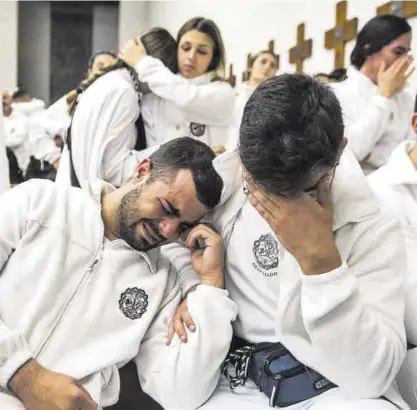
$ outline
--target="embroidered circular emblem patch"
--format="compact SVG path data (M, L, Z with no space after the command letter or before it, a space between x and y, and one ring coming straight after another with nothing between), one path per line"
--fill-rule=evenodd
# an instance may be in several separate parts
M133 320L141 318L146 311L148 306L148 296L145 291L136 287L131 288L127 288L121 295L119 302L119 308L127 318Z
M267 234L262 236L254 242L253 252L258 263L262 268L267 269L272 269L278 267L279 262L277 242L271 234Z
M191 134L197 137L200 137L204 135L206 127L204 124L192 123L190 123L190 126L189 126Z

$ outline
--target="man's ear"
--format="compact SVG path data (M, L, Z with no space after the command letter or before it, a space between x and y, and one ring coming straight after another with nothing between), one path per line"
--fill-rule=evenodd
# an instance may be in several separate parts
M341 148L341 152L343 152L346 147L348 143L348 139L345 137L344 136L342 141Z
M150 159L144 159L138 164L136 168L133 176L133 180L135 183L139 182L143 182L147 180L149 177L151 173L152 167L152 163Z

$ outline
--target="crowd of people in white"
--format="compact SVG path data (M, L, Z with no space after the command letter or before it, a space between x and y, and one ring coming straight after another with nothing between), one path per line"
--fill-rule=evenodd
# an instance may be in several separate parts
M417 92L408 82L415 69L410 49L412 30L406 19L386 14L369 20L358 34L348 69L315 76L277 73L278 58L266 49L253 56L248 81L234 90L224 78L226 54L220 30L213 21L198 16L184 23L175 39L166 29L155 27L128 43L116 54L106 50L92 56L85 76L78 86L49 107L23 90L3 92L0 142L0 409L90 410L115 405L123 388L118 374L128 362L135 362L141 388L165 409L264 409L284 406L291 410L318 409L417 409L417 276L413 251L417 249Z

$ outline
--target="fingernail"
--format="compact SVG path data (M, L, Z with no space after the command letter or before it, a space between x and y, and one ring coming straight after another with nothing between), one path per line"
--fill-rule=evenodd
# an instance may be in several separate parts
M190 325L189 328L190 331L193 332L195 331L195 325Z
M186 338L183 334L181 337L182 342L185 342Z
M166 341L167 346L168 345L170 345L170 341L168 338Z

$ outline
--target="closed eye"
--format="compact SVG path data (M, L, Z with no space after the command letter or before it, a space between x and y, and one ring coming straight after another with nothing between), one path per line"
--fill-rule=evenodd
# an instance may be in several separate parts
M161 207L163 211L166 215L171 216L173 215L170 209L168 208L170 207L165 206L162 201L158 199L160 203Z
M168 201L166 200L162 200L159 198L157 198L160 203L161 207L166 215L169 216L179 218L181 217L180 211L172 204Z

